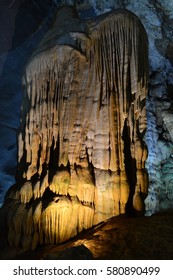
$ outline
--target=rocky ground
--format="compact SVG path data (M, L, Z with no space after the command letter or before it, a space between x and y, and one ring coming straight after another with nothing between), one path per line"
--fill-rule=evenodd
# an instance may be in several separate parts
M115 259L123 260L127 259L128 260L134 259L145 260L155 259L160 260L167 260L173 258L173 211L167 211L148 217L129 217L122 215L112 218L105 223L103 223L78 235L75 239L60 245L52 245L39 247L34 251L23 254L19 254L19 249L11 249L1 250L0 257L2 259L58 259L63 260L68 259L72 260L73 259L93 259L117 260Z

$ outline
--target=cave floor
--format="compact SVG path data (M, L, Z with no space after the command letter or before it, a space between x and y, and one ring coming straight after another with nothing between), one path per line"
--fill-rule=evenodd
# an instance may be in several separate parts
M14 250L10 249L6 250L4 255L2 251L0 257L2 259L59 259L88 259L123 260L128 260L132 259L141 260L164 260L173 259L173 211L166 211L168 212L159 213L149 217L140 217L130 218L123 215L112 218L106 222L102 223L95 227L81 233L75 238L61 245L47 245L38 247L35 251L15 256Z

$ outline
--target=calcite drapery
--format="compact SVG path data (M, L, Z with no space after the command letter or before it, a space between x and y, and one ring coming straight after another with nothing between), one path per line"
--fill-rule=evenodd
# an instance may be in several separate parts
M6 205L9 198L8 213L9 243L14 246L21 244L24 249L33 248L39 243L57 243L62 242L74 236L79 232L115 215L128 211L128 207L137 211L143 211L143 199L147 192L147 175L144 168L147 152L143 139L146 126L146 109L145 104L147 89L148 61L147 55L147 38L144 28L138 18L130 12L123 10L116 10L92 20L81 21L75 14L71 7L63 7L58 9L49 32L45 36L26 67L26 71L24 77L25 93L22 111L21 129L19 135L18 164L17 182L15 187L7 194Z

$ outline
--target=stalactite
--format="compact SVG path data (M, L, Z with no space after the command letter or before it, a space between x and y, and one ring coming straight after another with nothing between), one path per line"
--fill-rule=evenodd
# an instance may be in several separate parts
M148 65L147 60L147 38L144 28L136 16L126 10L117 10L104 15L93 21L82 21L73 17L63 27L63 21L55 20L49 32L43 39L40 45L27 64L24 77L25 93L22 109L22 115L21 130L19 134L18 165L20 171L17 175L18 197L18 204L14 206L13 226L9 225L9 244L17 246L22 243L24 248L35 248L38 243L61 243L76 235L77 233L111 217L126 212L127 203L131 203L132 207L138 212L143 211L143 200L147 192L147 175L145 169L145 163L147 152L143 139L146 126L146 114L145 101L147 90ZM66 7L57 11L56 18L61 17L71 8ZM16 197L11 193L10 198L15 201ZM18 233L17 239L13 236ZM25 228L22 223L27 223ZM10 211L7 217L11 217Z

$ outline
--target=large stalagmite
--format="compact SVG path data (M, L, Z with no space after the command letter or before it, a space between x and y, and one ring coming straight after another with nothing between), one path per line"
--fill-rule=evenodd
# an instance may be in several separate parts
M24 250L35 248L37 244L48 243L60 243L74 236L79 232L111 217L133 209L138 212L143 211L143 201L147 193L147 175L144 167L147 153L143 138L146 126L146 100L148 67L147 48L147 37L144 29L138 18L130 12L123 10L117 10L101 16L93 20L81 21L75 14L72 7L63 7L57 10L52 26L27 64L24 76L25 93L22 110L21 128L19 135L18 162L18 170L16 178L16 184L7 194L5 204L3 209L7 220L8 240L11 246L22 246Z

